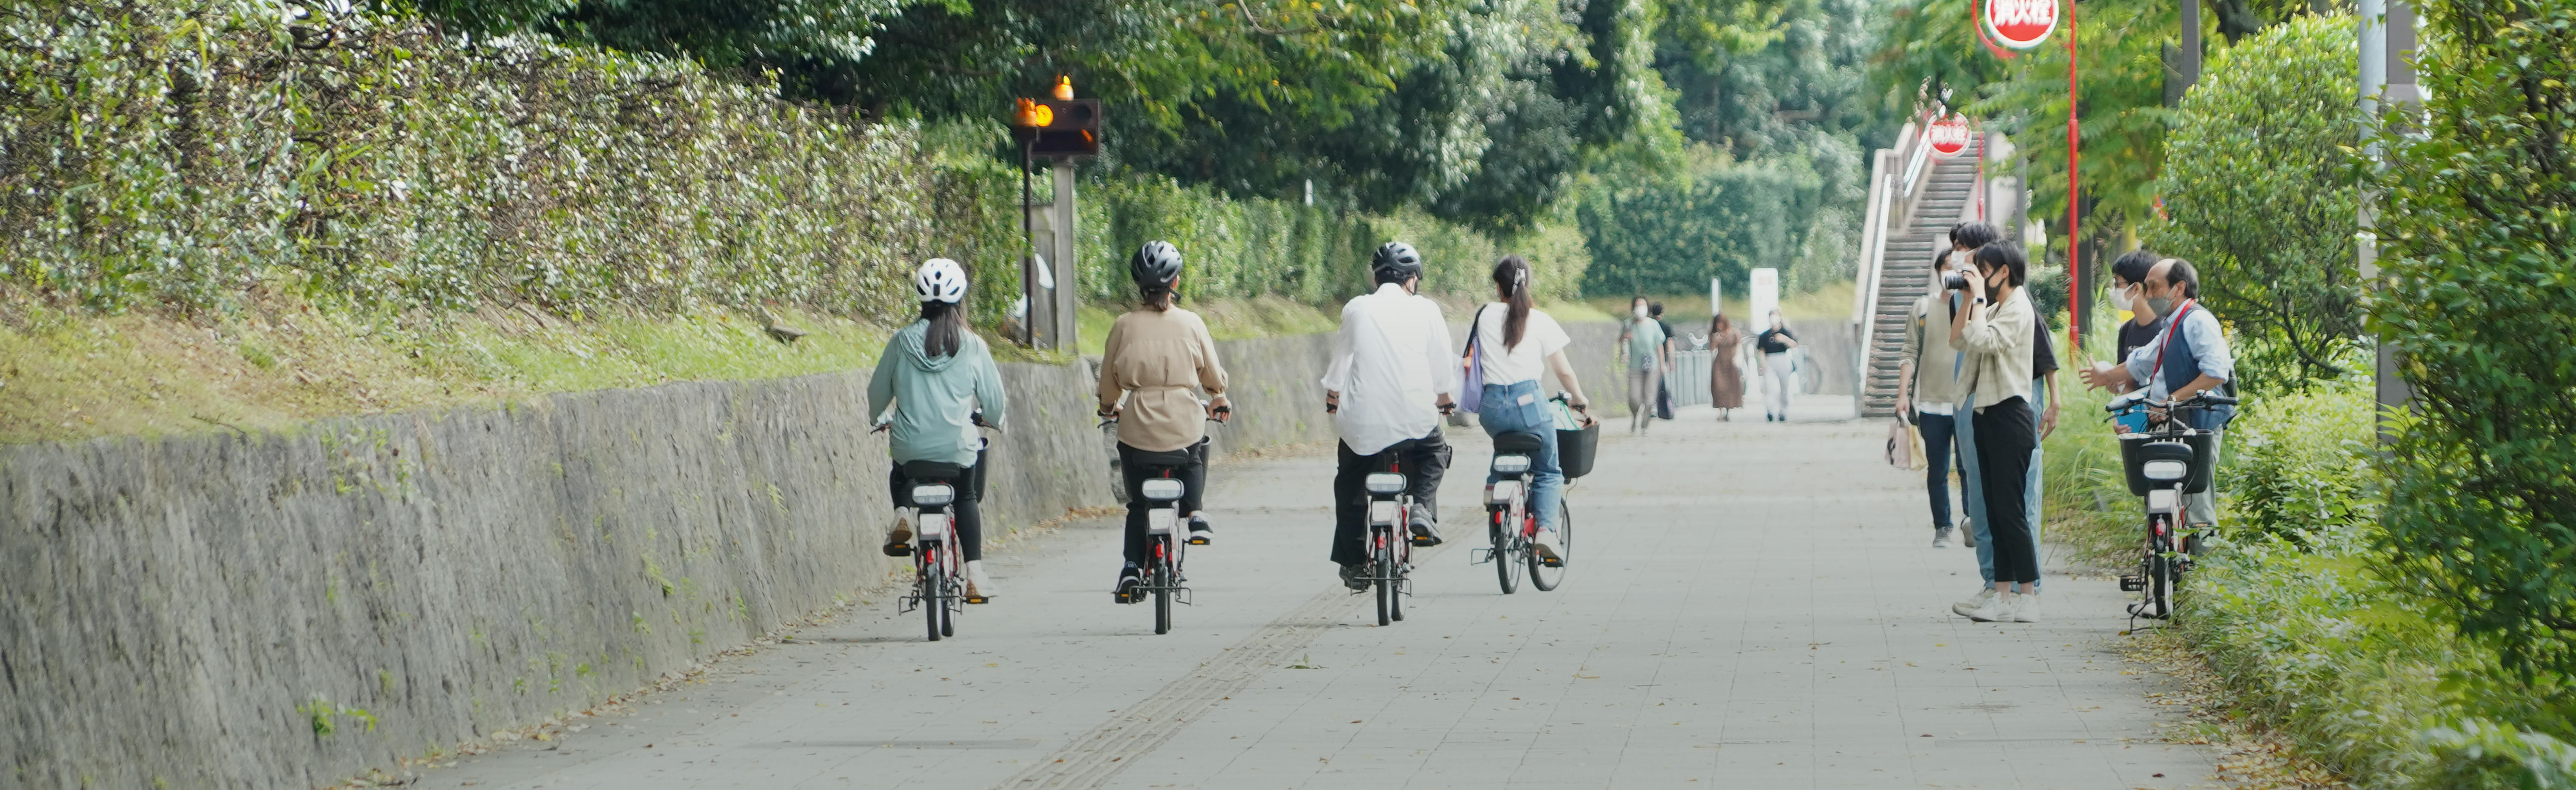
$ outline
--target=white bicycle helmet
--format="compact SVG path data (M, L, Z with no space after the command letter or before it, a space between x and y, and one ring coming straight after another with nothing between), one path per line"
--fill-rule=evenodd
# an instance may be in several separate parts
M960 303L966 291L967 277L963 267L955 261L944 258L933 258L924 262L914 278L918 302L933 302Z

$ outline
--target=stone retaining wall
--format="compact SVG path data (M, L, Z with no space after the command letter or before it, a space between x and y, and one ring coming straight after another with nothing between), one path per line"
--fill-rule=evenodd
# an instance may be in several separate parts
M664 677L881 582L897 567L875 550L887 523L886 447L863 413L866 370L769 381L698 383L554 396L511 408L447 410L322 421L288 433L194 435L0 447L0 756L0 788L114 787L259 788L314 786L597 702ZM1089 366L1004 365L1012 421L996 440L985 513L995 533L1112 501L1104 441L1093 423ZM1217 434L1221 452L1333 438L1318 392L1329 336L1225 342L1239 418ZM1609 354L1614 325L1574 324L1575 356L1596 401L1620 402Z

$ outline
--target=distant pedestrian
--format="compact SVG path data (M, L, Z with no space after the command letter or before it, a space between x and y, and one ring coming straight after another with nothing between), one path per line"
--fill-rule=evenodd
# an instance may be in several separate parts
M1686 350L1682 339L1669 322L1663 320L1664 306L1661 302L1649 302L1649 315L1659 327L1666 339L1665 359L1670 360L1672 352ZM1657 417L1666 420L1674 420L1674 400L1671 389L1672 379L1667 375L1659 379L1655 404Z
M1775 309L1769 315L1770 327L1756 337L1756 349L1762 354L1767 421L1787 421L1791 380L1794 373L1793 359L1790 352L1798 346L1798 339L1786 326L1781 314Z
M1668 338L1664 334L1660 324L1651 318L1649 302L1644 296L1632 298L1631 312L1620 337L1622 353L1627 357L1625 365L1628 377L1628 402L1632 415L1631 434L1643 433L1654 416L1654 398L1660 386L1662 373L1670 367Z
M1711 355L1711 378L1710 385L1712 406L1720 412L1721 420L1731 420L1731 411L1743 407L1744 384L1740 358L1744 337L1721 312L1712 317L1709 344Z

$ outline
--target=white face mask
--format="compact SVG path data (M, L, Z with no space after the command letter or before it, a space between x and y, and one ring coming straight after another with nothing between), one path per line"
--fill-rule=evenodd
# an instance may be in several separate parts
M1644 306L1637 306L1632 309L1634 317L1641 319L1648 317L1648 308Z

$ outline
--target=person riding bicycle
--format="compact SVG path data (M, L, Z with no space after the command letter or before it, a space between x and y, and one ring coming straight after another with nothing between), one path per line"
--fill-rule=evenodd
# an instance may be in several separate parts
M2149 401L2182 401L2204 392L2223 392L2233 379L2233 357L2219 320L2197 302L2199 284L2195 266L2183 259L2166 259L2155 264L2162 276L2151 274L2144 279L2140 301L2163 317L2162 327L2155 339L2135 349L2121 364L2099 363L2083 377L2092 386L2123 392L2144 387ZM2182 410L2171 417L2196 430L2221 431L2236 413L2232 404ZM2215 524L2214 492L2206 491L2185 497L2187 527L2196 533ZM2213 456L2223 435L2213 438Z
M1370 263L1377 290L1346 302L1322 384L1340 439L1334 490L1337 519L1331 554L1347 587L1367 590L1366 475L1383 468L1389 452L1409 476L1415 505L1407 520L1415 546L1432 546L1442 542L1436 527L1436 494L1451 452L1440 431L1441 414L1454 407L1462 367L1440 306L1416 292L1423 269L1421 257L1410 244L1390 241L1377 249Z
M1186 487L1178 508L1188 515L1190 544L1203 545L1212 542L1212 531L1201 512L1208 449L1203 422L1213 414L1220 420L1231 407L1224 393L1228 382L1211 335L1199 314L1173 306L1184 263L1180 252L1166 241L1150 241L1132 256L1128 266L1143 305L1119 317L1108 333L1100 367L1098 391L1100 416L1118 419L1117 449L1129 503L1124 542L1125 563L1112 594L1120 604L1143 600L1133 592L1144 581L1142 568L1150 553L1149 512L1155 504L1144 497L1140 488L1152 461L1179 454L1188 460L1174 472ZM1193 388L1204 389L1210 400L1202 404Z
M932 257L913 276L921 318L896 332L888 341L868 385L868 408L871 415L885 415L891 402L890 447L893 464L888 480L894 507L909 508L911 486L902 469L908 462L930 461L954 464L964 468L951 510L967 579L967 601L980 604L993 596L994 589L983 568L979 502L985 477L984 448L977 422L998 429L1003 423L1008 400L987 343L968 329L962 303L968 284L965 270L954 260ZM883 548L887 556L909 556L913 534L900 515Z
M1498 299L1480 308L1472 321L1471 334L1479 350L1477 364L1483 381L1478 406L1479 422L1490 436L1519 431L1540 436L1541 448L1531 455L1534 475L1529 506L1537 515L1540 530L1534 541L1544 563L1561 564L1563 551L1557 537L1558 505L1565 481L1558 458L1556 426L1543 401L1542 378L1553 373L1573 407L1584 408L1589 404L1564 350L1571 338L1552 317L1533 308L1531 265L1518 254L1502 257L1491 273ZM1489 471L1489 485L1503 476Z

